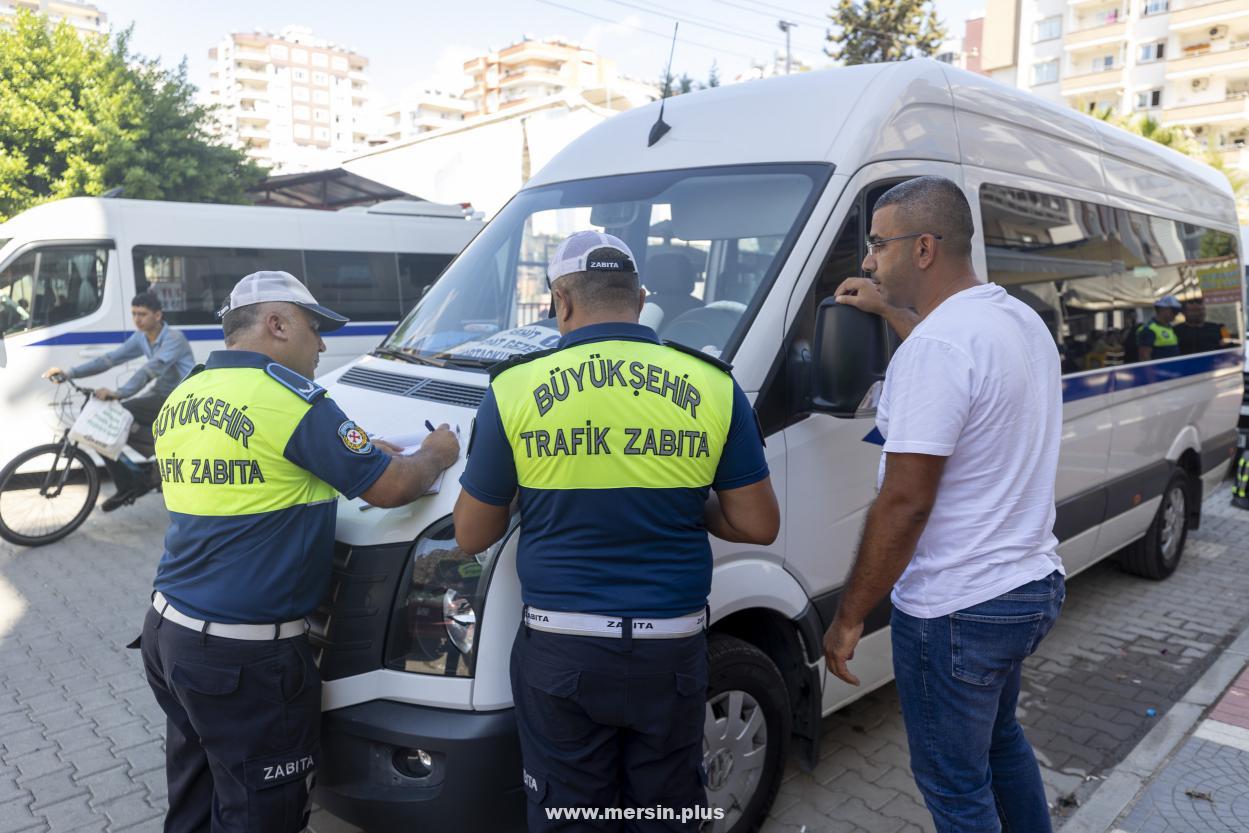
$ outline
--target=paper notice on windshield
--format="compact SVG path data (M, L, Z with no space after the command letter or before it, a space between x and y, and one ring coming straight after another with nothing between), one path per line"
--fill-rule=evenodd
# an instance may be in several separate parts
M527 326L501 332L482 340L470 343L451 352L452 357L463 357L504 360L513 356L532 352L556 346L559 340L559 332L550 328L541 326Z

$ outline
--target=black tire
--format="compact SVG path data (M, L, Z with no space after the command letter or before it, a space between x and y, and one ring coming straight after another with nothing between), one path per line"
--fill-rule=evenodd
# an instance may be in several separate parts
M70 534L82 524L94 508L100 485L99 473L89 454L77 447L53 443L34 447L17 456L0 471L0 538L16 545L35 547L55 542ZM50 497L39 494L39 488L54 460L69 466L65 487ZM41 507L47 523L37 523L34 515ZM43 507L32 506L30 500L47 500ZM50 514L46 511L57 501L64 501ZM19 472L24 465L28 470ZM48 462L39 461L44 456Z
M1126 572L1154 580L1163 580L1175 571L1181 559L1186 539L1190 503L1193 499L1193 486L1185 472L1178 470L1173 472L1163 492L1162 499L1154 518L1144 536L1126 547L1117 555L1117 562Z
M756 647L742 640L723 634L711 634L709 642L710 664L706 728L704 739L704 761L708 774L708 800L712 808L720 807L726 810L726 819L707 824L703 830L718 833L754 833L764 821L780 787L791 729L791 714L783 677L771 659ZM731 729L735 722L752 736L731 744L715 728L725 729L725 736L734 734ZM756 744L760 735L751 719L742 724L739 719L757 710L764 730L762 748ZM743 749L754 742L756 748L749 756L762 755L762 766L744 764ZM756 771L758 776L742 782L741 775Z

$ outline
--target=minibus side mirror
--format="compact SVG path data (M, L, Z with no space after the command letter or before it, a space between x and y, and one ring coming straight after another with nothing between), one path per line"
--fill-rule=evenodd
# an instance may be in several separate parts
M888 360L886 348L885 323L881 318L828 298L817 307L811 379L812 409L843 418L852 418L874 408Z

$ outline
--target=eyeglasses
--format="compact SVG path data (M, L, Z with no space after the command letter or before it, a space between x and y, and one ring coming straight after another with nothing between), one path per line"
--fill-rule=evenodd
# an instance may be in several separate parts
M868 239L866 243L868 254L877 254L888 242L919 237L927 234L938 240L942 240L942 235L935 233L921 232L874 240Z

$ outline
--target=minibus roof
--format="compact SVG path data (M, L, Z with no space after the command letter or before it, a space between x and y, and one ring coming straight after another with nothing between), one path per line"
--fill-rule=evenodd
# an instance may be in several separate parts
M668 98L663 118L672 130L648 148L648 135L660 112L659 102L622 113L597 126L569 145L530 180L527 187L616 174L755 163L832 162L840 174L850 175L866 164L890 159L935 160L1001 170L1051 184L1061 194L1074 182L1124 205L1153 205L1159 213L1198 218L1224 226L1236 226L1234 203L1227 179L1215 170L1160 145L1021 90L929 59L828 69L726 86Z

